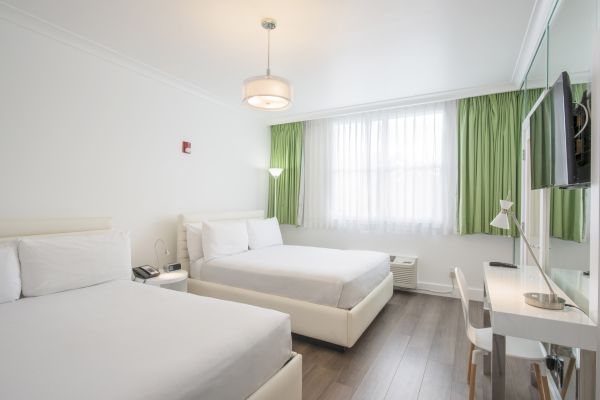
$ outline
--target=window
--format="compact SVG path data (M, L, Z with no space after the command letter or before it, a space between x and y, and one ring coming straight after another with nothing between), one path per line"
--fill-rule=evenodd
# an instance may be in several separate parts
M395 231L421 229L447 232L453 230L455 217L456 157L456 107L452 102L363 114L346 117L307 122L305 134L305 173L304 224L311 227Z

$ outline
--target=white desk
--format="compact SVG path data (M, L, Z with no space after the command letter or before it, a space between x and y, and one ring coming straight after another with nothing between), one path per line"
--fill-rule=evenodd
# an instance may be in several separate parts
M493 335L493 346L491 366L492 382L492 399L497 400L505 398L505 336L513 336L577 348L590 352L596 352L596 325L582 312L576 309L568 307L560 311L547 310L528 305L524 302L523 293L528 292L548 292L544 281L536 267L532 266L527 266L515 268L490 267L488 263L484 263L484 294L488 303ZM551 282L556 293L567 300L567 303L574 304L572 300L555 284Z

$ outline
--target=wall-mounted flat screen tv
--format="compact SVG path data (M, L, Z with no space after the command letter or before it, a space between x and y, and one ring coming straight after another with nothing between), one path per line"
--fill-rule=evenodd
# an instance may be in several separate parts
M564 71L555 83L547 92L530 116L531 164L531 188L536 189L552 187L573 187L589 185L590 180L591 134L590 107L590 96L588 90L581 90L582 93L577 103L573 103L573 94L569 75Z

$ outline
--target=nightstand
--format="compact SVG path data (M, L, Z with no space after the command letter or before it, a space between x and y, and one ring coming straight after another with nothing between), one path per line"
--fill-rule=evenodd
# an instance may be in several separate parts
M185 270L178 270L171 272L163 272L158 276L153 278L147 279L135 278L135 281L147 284L178 291L187 292L187 286L188 272Z

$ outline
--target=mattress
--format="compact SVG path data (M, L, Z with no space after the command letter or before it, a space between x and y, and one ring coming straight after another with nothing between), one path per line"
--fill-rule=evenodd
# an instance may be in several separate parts
M370 251L346 250L301 246L278 245L215 259L205 262L199 260L194 263L190 271L192 278L286 297L322 305L346 309L351 309L363 299L389 275L389 256L383 253Z
M21 400L80 399L157 399L244 399L254 392L276 373L291 356L290 318L285 314L242 304L202 297L127 281L116 281L86 288L33 298L25 298L13 303L0 304L0 399Z

